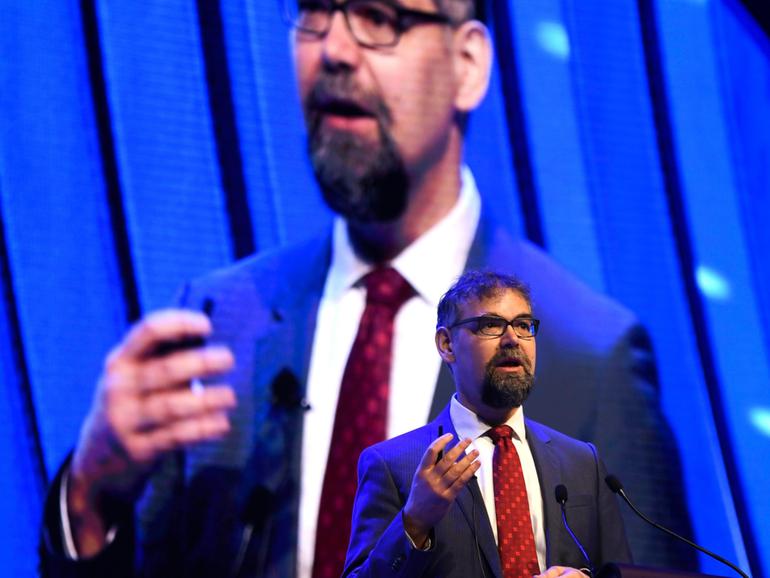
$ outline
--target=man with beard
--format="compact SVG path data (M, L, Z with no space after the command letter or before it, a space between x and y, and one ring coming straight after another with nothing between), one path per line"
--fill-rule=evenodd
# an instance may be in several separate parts
M187 285L178 309L152 314L135 326L107 358L94 400L71 460L60 472L47 501L41 568L45 575L140 573L144 576L242 576L332 578L342 572L355 487L355 466L362 448L424 424L444 407L453 392L451 376L432 353L431 320L441 294L466 268L487 267L525 275L540 296L542 317L552 329L539 342L548 359L538 373L555 397L573 391L569 408L543 397L529 401L540 418L607 447L631 492L637 489L667 513L681 511L676 456L657 402L654 365L646 334L628 311L589 290L530 243L513 239L482 204L471 173L462 163L464 117L484 98L493 53L485 26L475 19L471 0L350 0L343 2L285 0L285 13L292 26L296 74L308 130L310 155L324 199L340 215L324 237L261 254ZM643 434L620 441L614 422L626 424ZM652 541L654 552L666 552L666 544Z
M529 291L517 278L496 273L467 271L440 301L435 341L441 359L450 367L457 392L436 420L416 430L369 448L361 454L353 527L344 576L460 577L499 576L503 578L585 576L606 562L629 562L630 556L617 503L603 481L606 473L593 445L575 440L524 417L522 405L533 387L539 321L533 317ZM567 533L553 492L559 484L568 489L567 518L586 554Z

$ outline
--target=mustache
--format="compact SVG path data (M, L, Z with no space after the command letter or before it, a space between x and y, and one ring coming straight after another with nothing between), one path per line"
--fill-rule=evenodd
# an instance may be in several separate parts
M371 116L377 119L382 126L389 126L392 122L391 112L380 96L373 92L365 89L358 84L349 72L340 72L330 73L322 70L315 83L307 95L303 104L305 112L311 125L315 123L323 112L331 110L344 113L367 116Z
M530 360L524 353L519 350L511 348L507 348L499 351L491 358L486 367L491 370L500 365L507 362L515 362L522 366L526 373L531 374L532 372L532 368Z

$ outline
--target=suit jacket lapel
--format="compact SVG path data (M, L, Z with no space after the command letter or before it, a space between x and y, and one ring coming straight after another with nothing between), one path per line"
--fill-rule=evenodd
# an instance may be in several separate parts
M560 460L551 447L549 434L536 423L526 419L527 440L532 453L538 475L543 503L544 526L546 543L546 567L551 566L551 554L553 550L552 537L554 528L558 527L561 522L560 508L555 500L554 493L555 487L562 482Z
M492 571L494 577L502 578L502 569L497 547L478 483L475 476L463 491L459 493L455 503L462 513L478 542L478 547ZM458 443L459 437L452 423L448 403L433 422L436 431L440 425L445 433L452 433L455 437L452 443Z
M258 565L278 568L278 575L292 575L296 566L296 538L298 534L299 494L295 491L285 492L286 487L300 488L300 463L305 398L309 365L318 309L330 260L330 240L328 235L323 239L303 244L292 257L281 261L280 269L257 279L258 302L269 321L260 331L254 342L254 362L259 371L252 376L254 395L263 401L256 405L265 409L256 419L256 429L249 462L246 468L243 500L247 504L253 495L265 492L271 503L272 514L264 527L268 534L254 540L255 544L271 540L273 545L268 556L271 560Z
M285 349L275 362L288 364L288 368L295 374L301 386L301 392L304 397L306 389L307 377L319 305L322 295L331 257L331 239L329 233L323 237L302 245L301 250L296 252L296 259L285 259L288 266L284 270L274 272L281 281L272 290L267 300L275 323L271 335L265 335L266 339L278 340ZM273 360L261 360L272 364Z
M502 578L502 568L499 554L487 513L477 480L475 476L469 483L465 490L458 495L456 503L462 512L478 541L478 547L488 563L495 577Z
M304 244L295 250L295 255L282 261L278 268L267 275L263 272L255 281L258 307L263 308L262 316L268 320L254 338L254 361L260 372L252 376L256 396L267 396L270 408L267 419L280 417L289 410L300 409L306 393L307 379L318 308L322 294L330 257L330 242L328 234L323 239ZM271 431L271 436L281 434L277 431ZM279 424L271 423L268 428Z

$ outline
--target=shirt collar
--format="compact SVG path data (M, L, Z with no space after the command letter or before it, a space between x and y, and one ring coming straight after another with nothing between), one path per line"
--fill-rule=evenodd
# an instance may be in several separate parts
M432 306L436 307L442 295L463 271L478 224L481 204L479 193L472 172L464 166L461 172L461 189L457 201L448 214L392 260L391 264L412 286L420 297ZM373 269L373 265L362 260L353 250L345 220L338 216L334 219L332 260L325 290L325 297L337 298L350 289L365 275Z
M478 416L472 411L464 406L459 400L457 394L454 394L451 399L450 410L450 417L460 440L467 438L474 440L483 436L490 429L490 425L480 420ZM513 429L514 437L522 441L526 440L526 432L523 408L519 407L514 412L512 416L505 423Z

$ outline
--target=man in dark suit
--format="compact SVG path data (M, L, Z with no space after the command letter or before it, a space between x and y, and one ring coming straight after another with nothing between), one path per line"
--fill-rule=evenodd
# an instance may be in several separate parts
M594 447L524 418L522 405L533 386L536 360L536 339L539 323L533 316L528 289L516 278L498 273L469 271L451 287L439 305L436 345L440 356L450 369L458 392L437 419L426 426L366 449L361 455L353 527L344 576L372 577L396 574L406 577L460 577L583 576L606 562L628 562L630 556L617 503L603 481L606 471ZM559 484L569 488L565 514L585 553L567 533L553 491Z
M676 453L658 406L654 369L646 336L628 311L587 289L531 244L512 239L482 204L470 171L462 166L463 119L485 96L492 52L486 28L474 18L470 0L409 0L396 5L378 2L287 4L287 15L295 29L293 40L299 89L308 125L311 159L325 199L340 216L325 237L262 254L189 285L179 304L188 311L167 311L142 320L111 353L63 483L49 496L42 568L52 574L91 568L139 568L147 575L197 575L312 576L315 552L328 550L319 540L335 533L316 531L316 521L326 510L322 488L332 443L337 420L346 434L344 395L347 367L359 320L366 319L367 276L382 269L396 270L413 291L384 331L393 341L377 355L378 370L389 376L390 395L379 403L381 439L412 429L436 416L453 391L450 378L439 362L424 362L419 352L432 346L426 323L445 288L467 267L488 266L526 276L538 293L547 331L541 338L541 351L548 351L539 378L554 400L570 395L570 404L546 403L535 395L530 405L540 418L600 444L631 491L671 512L681 511ZM630 423L640 435L622 441L616 434L615 421ZM208 337L207 348L168 347L168 343L194 343ZM421 372L420 383L437 383L437 387L414 388L413 371ZM627 465L639 468L635 477L626 476ZM356 451L343 455L355 468ZM211 310L211 319L188 310Z

